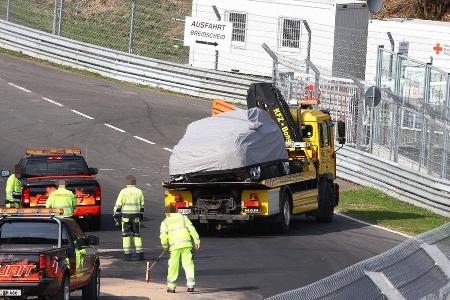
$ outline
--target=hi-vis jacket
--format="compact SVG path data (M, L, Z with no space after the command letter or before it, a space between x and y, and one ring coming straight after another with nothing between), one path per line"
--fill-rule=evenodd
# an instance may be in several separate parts
M144 196L142 191L138 188L134 186L127 186L126 188L122 189L118 196L114 209L114 214L121 212L123 222L127 222L131 219L139 220L140 214L144 212Z
M172 213L161 223L160 230L160 235L161 243L162 247L167 249L174 250L184 248L188 248L192 247L192 239L196 245L200 245L200 241L199 236L196 230L189 219L185 216L178 213Z
M77 201L76 198L72 192L64 188L59 188L52 192L51 192L46 202L46 208L60 208L64 209L64 214L60 217L72 217L77 205Z
M21 193L22 191L21 183L20 182L15 175L16 174L12 174L8 177L6 185L6 200L9 202L16 202L20 203L20 200L16 201L13 196L13 193Z

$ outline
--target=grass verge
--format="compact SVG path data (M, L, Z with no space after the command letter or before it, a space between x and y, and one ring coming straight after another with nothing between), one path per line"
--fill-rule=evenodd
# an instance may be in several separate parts
M342 191L340 195L340 202L338 207L339 211L345 214L361 220L405 233L411 235L416 235L440 226L450 221L450 219L436 214L430 211L401 201L372 188L362 188L362 189Z

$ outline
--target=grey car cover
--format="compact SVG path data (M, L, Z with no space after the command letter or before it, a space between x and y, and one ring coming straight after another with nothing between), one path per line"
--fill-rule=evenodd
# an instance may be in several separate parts
M191 123L187 128L185 135L173 149L169 164L169 175L177 175L217 171L226 171L275 161L288 160L288 155L284 138L278 126L263 109L253 108L249 110L239 109L221 114L214 117L210 117Z

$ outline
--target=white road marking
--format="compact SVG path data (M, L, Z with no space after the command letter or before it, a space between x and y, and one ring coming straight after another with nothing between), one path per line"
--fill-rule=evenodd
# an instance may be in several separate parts
M88 115L82 113L76 110L72 110L74 109L70 110L74 113L84 117L88 119L93 120L94 118Z
M172 149L168 148L162 148L167 151L172 152Z
M377 228L382 230L400 235L407 238L411 238L413 237L404 233L400 232L387 228L377 225L373 224L363 221L359 220L344 214L335 212L335 214L351 220L368 226Z
M54 104L58 106L63 107L64 105L51 99L44 97L42 97L42 99L50 103Z
M99 171L114 171L117 169L99 169Z
M155 143L153 142L138 136L134 136L134 138L135 138L146 143L154 145Z
M8 85L12 86L25 92L30 93L31 93L31 91L23 87L17 85L13 83L8 83Z
M127 132L124 130L114 126L107 123L104 123L104 125L110 128L120 132L123 133Z

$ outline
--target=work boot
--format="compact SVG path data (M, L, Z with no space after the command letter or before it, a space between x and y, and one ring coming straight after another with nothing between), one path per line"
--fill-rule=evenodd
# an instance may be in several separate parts
M187 292L189 292L191 293L195 291L193 287L189 288L188 287Z
M125 261L131 261L132 260L132 256L131 253L128 253L124 254L124 257Z
M137 259L140 261L143 261L144 259L144 253L139 253L136 255L138 255Z
M167 293L175 293L175 289L172 289L168 288L167 291Z

